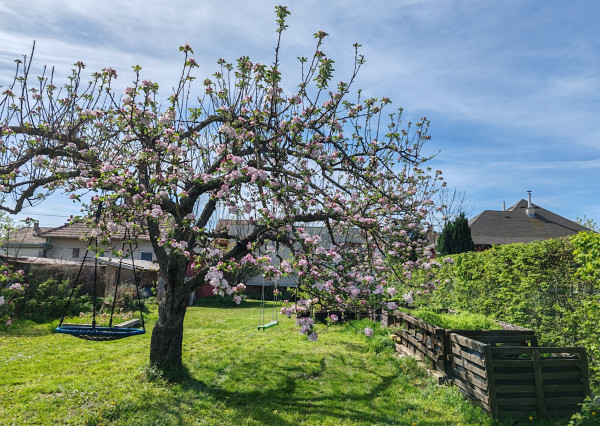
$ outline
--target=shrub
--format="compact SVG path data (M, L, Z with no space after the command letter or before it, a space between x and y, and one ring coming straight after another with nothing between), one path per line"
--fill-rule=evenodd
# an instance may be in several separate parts
M76 291L73 297L67 306L70 286L68 280L60 281L53 279L49 279L43 282L39 283L32 279L27 290L15 308L15 316L20 319L27 319L39 322L60 318L65 312L67 317L77 315L81 312L88 312L92 310L92 298L87 295L78 295Z

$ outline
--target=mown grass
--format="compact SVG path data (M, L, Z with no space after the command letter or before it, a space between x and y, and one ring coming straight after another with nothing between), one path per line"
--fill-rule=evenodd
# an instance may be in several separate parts
M159 425L186 424L292 425L303 424L338 425L365 424L468 425L493 424L487 415L463 400L454 388L436 386L412 358L399 359L384 345L374 345L359 331L347 326L321 327L319 341L312 343L296 332L293 319L280 318L280 325L263 331L257 330L258 304L250 302L239 308L192 307L187 312L184 339L184 361L186 368L175 381L167 380L148 367L150 333L112 342L89 342L51 332L52 324L20 324L0 336L0 424L136 424ZM154 308L148 317L147 328L151 329L156 314Z

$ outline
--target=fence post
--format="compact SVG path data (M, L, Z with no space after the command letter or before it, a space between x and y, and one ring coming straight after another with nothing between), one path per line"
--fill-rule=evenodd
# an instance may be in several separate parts
M535 347L532 351L532 358L534 378L535 384L536 398L537 412L538 416L545 417L547 413L546 412L546 406L544 396L544 392L540 358L539 349Z
M486 368L485 367L486 372L488 392L488 397L489 401L490 411L492 418L496 419L499 417L498 402L496 393L495 378L493 357L492 356L489 345L485 345L483 349L483 356Z

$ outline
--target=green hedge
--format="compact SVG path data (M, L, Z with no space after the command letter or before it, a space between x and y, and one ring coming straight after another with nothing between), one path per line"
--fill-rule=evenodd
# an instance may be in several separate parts
M497 246L483 252L469 252L436 260L442 267L414 274L409 286L416 293L421 283L433 282L438 289L415 297L415 305L436 308L448 308L480 314L535 330L541 345L565 346L582 345L587 348L595 386L600 386L600 292L598 288L600 241L600 234L582 233L577 236L532 243Z

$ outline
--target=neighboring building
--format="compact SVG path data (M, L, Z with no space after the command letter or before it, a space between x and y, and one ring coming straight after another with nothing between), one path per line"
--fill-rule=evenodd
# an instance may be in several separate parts
M46 239L47 248L45 257L56 259L69 260L73 260L82 259L85 255L88 245L89 236L91 229L84 223L78 223L68 224L42 232L39 236ZM142 234L137 237L137 245L134 244L134 259L149 261L155 260L155 255L148 234ZM122 247L122 242L116 239L113 243L113 248L119 251ZM107 257L113 257L109 250L102 256ZM87 256L93 256L90 252ZM126 245L125 249L129 249Z
M33 227L23 227L8 234L8 238L0 247L0 254L10 257L45 257L46 251L50 248L45 238L39 236L42 233L50 230L53 228L45 227L40 228L38 223L36 222Z
M531 203L531 193L528 200L522 199L506 210L498 211L486 210L468 222L471 229L471 235L477 251L481 251L489 248L493 245L499 245L515 243L527 243L568 236L590 230L585 227Z
M23 228L10 235L8 241L0 247L0 255L3 260L11 262L36 273L54 270L57 279L74 278L86 254L90 237L91 230L86 223L78 223L68 224L55 228L45 227L40 228L36 222L33 227ZM136 236L137 243L133 243L133 263L131 258L121 260L115 257L110 247L102 247L106 250L98 257L98 281L102 283L101 290L105 296L112 294L118 277L120 285L131 286L135 284L133 273L134 265L139 279L138 284L142 287L152 288L157 281L159 266L154 262L156 258L149 236L143 233ZM119 229L117 236L112 243L112 249L121 250L124 236L124 229ZM85 270L89 271L93 269L95 254L91 251L87 254ZM125 250L130 249L126 243Z
M215 231L225 231L230 235L239 237L250 233L253 229L253 225L245 220L240 220L220 219L217 224ZM332 240L327 228L323 227L306 225L299 225L298 228L302 228L304 232L312 236L319 236L321 239L320 246L330 249L333 245ZM346 235L334 235L338 243L342 241L346 244L359 246L365 242L358 234L359 229L354 229ZM260 274L246 280L245 284L249 286L274 286L273 282ZM279 287L297 287L297 276L287 276L281 277L277 283ZM278 265L280 259L287 259L291 258L291 252L288 247L281 245L277 251L276 256L272 256ZM233 243L233 240L229 241L225 240L218 240L217 243L224 248L229 244ZM268 245L275 245L275 243L270 243Z

